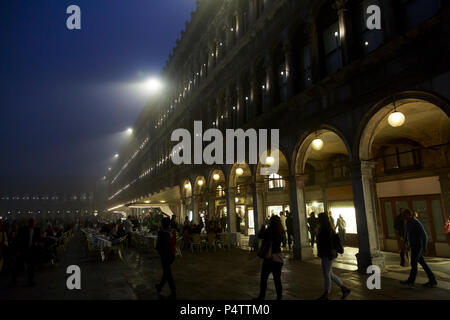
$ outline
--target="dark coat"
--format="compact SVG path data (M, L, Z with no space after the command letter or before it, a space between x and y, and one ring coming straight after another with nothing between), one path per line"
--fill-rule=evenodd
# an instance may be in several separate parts
M168 231L160 230L158 233L157 245L156 248L161 258L162 263L165 264L170 264L174 262L175 256L173 252L172 251L170 240L171 240L171 235Z
M333 238L334 234L333 230L326 228L319 227L319 229L317 235L318 256L321 258L327 258L331 260L335 258L336 258L336 252L334 246Z
M266 229L262 228L258 234L258 238L263 240L266 241L271 241L272 243L272 254L281 253L281 249L282 235L279 235L274 232L271 231L270 228Z

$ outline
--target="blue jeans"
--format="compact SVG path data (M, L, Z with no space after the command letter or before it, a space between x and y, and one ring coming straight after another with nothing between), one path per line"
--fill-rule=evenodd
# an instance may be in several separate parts
M343 283L339 277L335 275L332 271L332 265L333 261L327 258L323 257L321 258L322 264L322 268L324 279L324 292L332 293L331 292L331 281L335 282L339 287L343 287Z
M435 277L433 273L425 261L422 254L423 254L423 248L420 246L412 246L411 249L411 270L410 275L408 279L408 282L414 284L417 275L418 269L418 263L421 263L420 264L426 273L428 277L431 282L436 282Z

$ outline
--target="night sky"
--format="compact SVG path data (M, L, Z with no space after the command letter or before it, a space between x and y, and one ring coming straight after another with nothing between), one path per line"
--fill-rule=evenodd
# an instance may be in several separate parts
M181 32L195 7L195 0L0 0L0 7L0 94L0 188L16 183L26 183L37 188L42 180L63 179L67 185L81 178L94 181L104 176L113 162L113 156L126 139L122 132L133 125L148 98L132 89L130 85L160 73ZM73 3L81 7L82 29L78 31L69 31L66 26L66 8Z

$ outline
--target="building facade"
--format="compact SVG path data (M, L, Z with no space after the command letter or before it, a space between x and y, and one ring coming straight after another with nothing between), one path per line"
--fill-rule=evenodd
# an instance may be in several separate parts
M121 149L119 161L108 177L109 185L108 208L125 207L134 215L154 206L175 214L183 221L186 216L196 222L202 217L226 217L228 231L235 232L238 214L242 219L241 228L248 235L258 230L268 216L288 209L294 216L294 257L304 259L312 257L306 220L311 212L331 211L334 219L341 215L346 219L350 241L359 248L357 259L360 272L372 264L384 265L382 250L394 251L398 250L393 221L402 209L409 208L417 212L430 237L430 252L439 256L450 256L450 251L441 228L450 214L449 171L450 110L449 3L437 0L392 1L362 0L232 0L216 1L198 0L198 5L169 58L161 76L166 85L163 91L153 97L136 122L132 141ZM268 164L263 161L251 165L240 163L221 165L175 165L171 160L176 142L171 141L172 132L179 128L188 129L193 135L194 121L202 121L203 130L218 128L225 134L225 129L280 129L280 150L267 150L268 155L278 151L279 170L268 176L260 175L260 168ZM366 22L372 14L368 9L372 4L381 8L381 30L369 30Z

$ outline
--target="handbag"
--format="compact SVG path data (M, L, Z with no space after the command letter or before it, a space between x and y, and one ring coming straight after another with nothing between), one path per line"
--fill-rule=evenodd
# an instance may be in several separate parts
M272 241L268 240L264 240L266 241L263 241L262 245L257 254L261 259L271 259L272 257Z
M342 246L339 235L335 233L333 236L332 241L333 239L333 246L337 253L342 254L344 253L344 248Z

